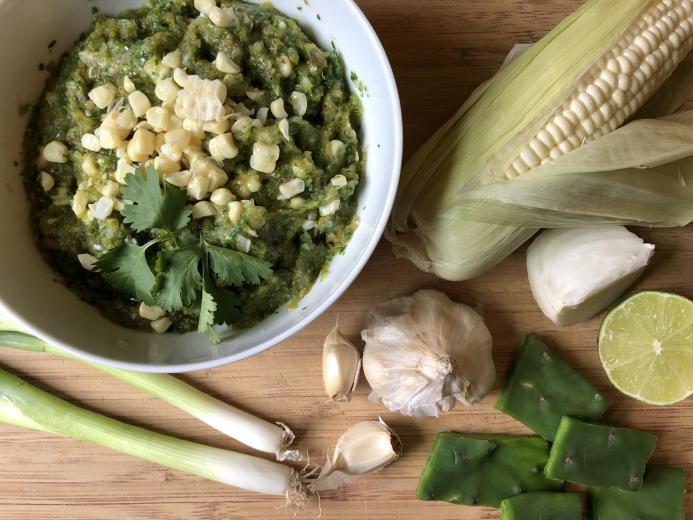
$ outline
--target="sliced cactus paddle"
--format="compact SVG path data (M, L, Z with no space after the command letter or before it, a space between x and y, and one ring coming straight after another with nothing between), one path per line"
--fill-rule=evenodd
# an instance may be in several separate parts
M584 485L619 488L631 491L635 491L641 488L646 465L655 447L656 437L648 433L635 430L594 424L567 417L561 421L544 473L548 478L563 480Z
M515 365L505 384L495 408L523 423L545 439L553 442L563 415L594 421L602 417L608 406L607 398L576 371L562 360L535 336L530 334L525 337L516 360Z
M685 472L680 468L653 465L648 467L644 480L642 488L636 492L605 488L591 488L590 492L593 520L685 520L684 501L684 496L686 489L686 481Z
M535 492L519 495L502 501L500 508L500 520L582 520L582 499L579 493Z
M503 500L526 492L562 490L563 482L545 478L543 471L548 455L548 443L541 438L533 437L492 435L468 436L456 433L444 432L439 434L430 456L422 473L417 490L417 497L421 500L445 501L457 504L499 507Z

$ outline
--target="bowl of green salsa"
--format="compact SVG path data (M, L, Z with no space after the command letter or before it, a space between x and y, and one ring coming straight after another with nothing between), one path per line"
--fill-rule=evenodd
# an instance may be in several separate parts
M0 237L5 245L0 261L0 306L7 315L50 343L93 362L142 371L181 372L222 365L256 354L286 339L316 318L346 290L365 264L381 237L397 188L402 152L402 121L397 88L385 52L365 17L352 0L245 2L236 0L56 1L36 2L0 2L0 40L5 71L0 81L0 160L4 166L0 191Z

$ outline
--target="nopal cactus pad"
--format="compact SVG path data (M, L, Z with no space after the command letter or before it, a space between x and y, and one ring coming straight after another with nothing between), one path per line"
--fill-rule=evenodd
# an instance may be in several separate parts
M684 501L684 496L686 489L686 481L685 472L677 467L654 466L648 466L644 479L642 488L635 492L609 488L590 488L592 515L593 520L685 520Z
M547 440L553 441L560 422L563 416L568 416L595 421L602 417L608 406L607 398L576 371L562 360L535 336L530 334L525 337L510 375L507 379L500 397L495 406L500 411L516 419Z
M630 429L613 427L589 423L565 416L561 422L545 468L545 473L547 477L590 486L614 487L632 491L640 489L646 465L655 447L656 438L651 434Z
M439 434L430 456L422 473L417 490L417 499L445 501L457 504L499 507L502 500L527 492L561 490L563 482L546 478L543 471L548 455L548 442L536 437L490 435L470 436L454 433L444 432Z
M519 495L505 500L500 505L500 520L582 520L582 499L580 494L576 493L544 492L536 492Z

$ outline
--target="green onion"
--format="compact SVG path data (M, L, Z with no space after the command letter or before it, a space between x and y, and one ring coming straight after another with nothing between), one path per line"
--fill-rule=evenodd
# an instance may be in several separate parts
M305 498L305 492L298 473L290 467L255 457L178 439L124 423L78 407L33 386L7 371L0 369L0 422L54 433L100 445L178 470L232 486L264 494L285 496L290 504L301 505Z
M287 449L295 437L290 429L281 423L276 424L256 417L204 393L171 375L144 373L112 368L88 362L91 365L169 403L232 438L250 447L262 452L274 454L278 460L302 461L304 456L299 450ZM44 352L73 359L77 358L44 342L38 338L24 332L8 318L0 313L0 345L28 351Z

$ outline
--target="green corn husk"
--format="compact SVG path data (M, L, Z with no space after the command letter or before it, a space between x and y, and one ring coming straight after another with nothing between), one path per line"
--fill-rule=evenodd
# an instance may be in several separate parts
M493 184L461 194L457 208L460 214L479 221L500 224L511 221L520 226L537 227L577 227L583 225L613 224L660 227L685 226L693 220L693 111L687 111L663 118L636 120L552 162L536 168L528 175L521 175L507 182Z
M491 80L477 89L460 109L406 164L387 235L396 255L408 258L420 268L451 280L469 279L493 267L543 227L605 223L627 223L651 226L679 226L691 222L689 174L685 172L686 156L679 156L676 163L661 162L647 170L637 168L645 164L655 165L647 148L653 145L673 156L687 147L680 137L689 119L647 123L620 134L621 140L607 141L601 157L612 161L594 171L578 165L580 148L538 168L510 180L504 174L522 147L542 128L550 115L575 89L578 78L620 39L641 13L657 2L650 0L590 0L543 38L509 62ZM638 116L659 116L671 114L683 101L693 78L693 58L688 55L658 91L645 101ZM627 153L614 147L632 137L642 136L638 146L634 142ZM591 153L605 136L589 143ZM586 187L575 188L576 183L588 182ZM649 130L646 140L642 140L643 133Z

